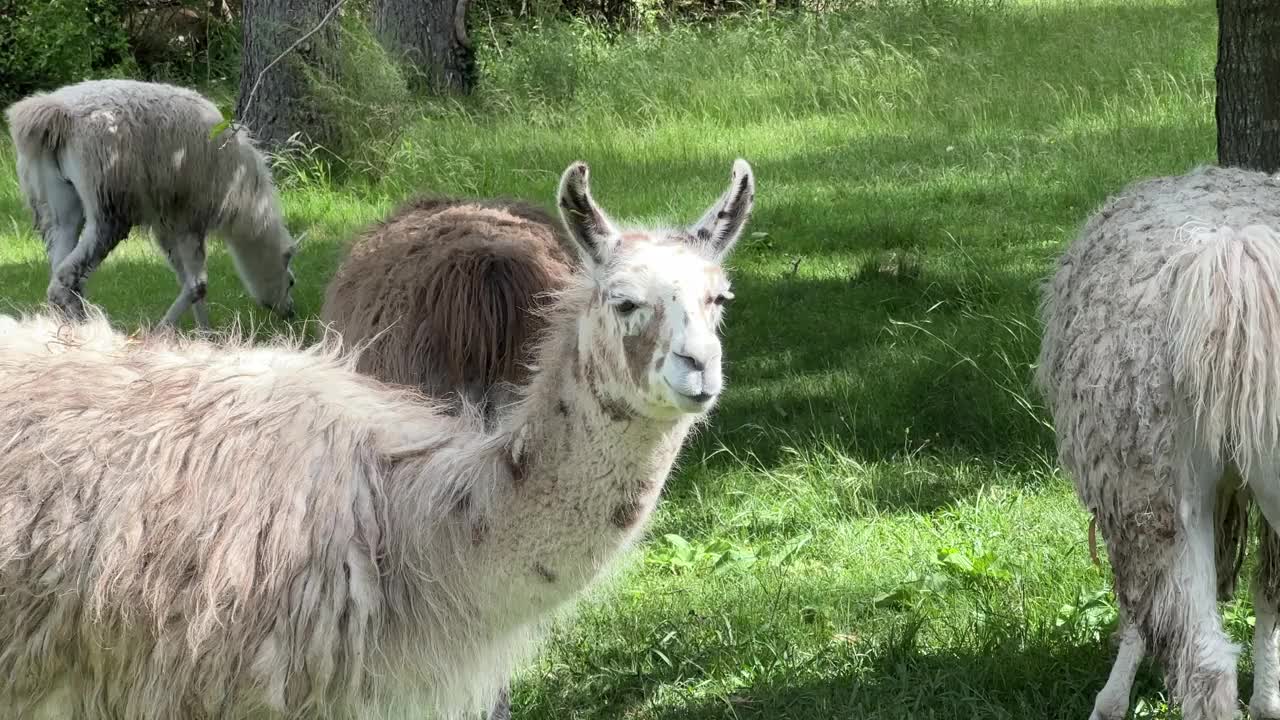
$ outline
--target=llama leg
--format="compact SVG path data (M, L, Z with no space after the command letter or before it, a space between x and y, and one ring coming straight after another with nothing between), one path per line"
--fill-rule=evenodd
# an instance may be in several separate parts
M88 218L76 245L58 264L54 270L47 293L48 301L72 318L83 319L85 315L83 303L84 285L87 278L128 234L131 224L121 216L94 211L87 213Z
M509 687L504 687L493 707L488 714L486 720L511 720L511 712Z
M1106 685L1096 696L1093 711L1089 720L1123 720L1127 715L1133 684L1140 665L1145 655L1146 645L1138 628L1130 622L1123 621L1120 646Z
M160 324L163 326L176 327L180 318L184 314L192 307L194 298L182 278L180 280L183 284L177 297L168 309L162 319Z
M1249 706L1251 719L1280 720L1280 619L1277 608L1280 597L1280 537L1264 516L1259 525L1259 565L1252 590L1256 619L1253 647L1254 669L1254 687Z
M42 217L37 218L41 231L50 264L50 271L54 271L76 246L78 237L85 220L84 212L80 199L73 186L61 178L51 177L45 179L42 186L45 196L45 212Z
M161 325L176 326L180 318L188 309L192 309L198 328L202 330L210 329L205 297L207 292L207 272L205 266L204 233L189 232L177 234L167 234L158 242L165 256L178 279L180 287L179 293L161 321Z
M1181 703L1185 720L1229 720L1238 716L1237 683L1236 671L1238 650L1223 630L1217 603L1218 580L1215 565L1215 507L1224 468L1204 455L1197 455L1177 477L1177 496L1175 533L1165 561L1167 570L1159 572L1144 612L1140 617L1152 651L1160 660L1165 669L1170 688Z
M206 236L202 231L181 238L178 253L185 271L185 275L193 300L193 312L197 327L206 331L211 329L206 299L207 291L207 274L205 248Z
M1256 620L1253 651L1255 660L1254 690L1250 703L1251 714L1256 718L1280 718L1280 630L1277 626L1277 603L1280 598L1280 540L1274 528L1280 527L1280 462L1270 458L1263 458L1253 463L1247 481L1251 492L1261 511L1262 517L1259 539L1259 566L1253 589Z

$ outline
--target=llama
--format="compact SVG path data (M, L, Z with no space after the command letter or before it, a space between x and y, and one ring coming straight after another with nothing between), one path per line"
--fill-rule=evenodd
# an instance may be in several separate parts
M1236 715L1236 648L1224 633L1215 600L1231 593L1243 550L1249 505L1260 507L1260 570L1251 588L1258 615L1253 647L1257 675L1249 709L1253 718L1280 718L1280 566L1280 541L1275 530L1280 523L1280 365L1270 353L1280 337L1280 179L1241 169L1199 168L1185 175L1137 182L1103 205L1060 259L1043 304L1044 333L1037 380L1054 417L1060 463L1073 475L1079 498L1103 533L1113 569L1116 596L1123 618L1120 649L1108 682L1095 701L1093 720L1124 718L1137 665L1148 651L1164 665L1167 681L1188 720L1223 720Z
M474 412L447 413L419 394L360 374L332 337L309 351L282 344L255 347L163 333L129 339L112 331L95 310L83 325L61 325L56 314L0 321L0 595L0 707L67 718L415 718L454 719L490 706L515 663L533 649L545 623L603 574L643 530L686 437L714 406L723 388L719 329L731 288L721 264L742 234L753 204L754 180L748 163L738 160L727 193L689 230L619 229L591 196L587 164L573 163L560 179L559 208L581 266L548 309L547 327L535 353L537 369L493 430L485 430Z
M5 113L17 154L18 181L41 232L52 271L47 300L69 318L83 318L84 281L137 224L149 228L179 281L180 291L161 322L173 327L190 308L199 327L208 330L206 254L206 235L220 230L246 289L257 302L286 318L293 314L291 262L297 247L286 227L268 166L243 127L211 139L210 133L223 119L215 104L193 91L166 84L121 80L79 82L48 93L38 93L12 104Z
M418 386L427 396L450 401L455 408L463 400L478 407L491 418L509 388L525 383L533 340L546 324L540 312L544 299L565 287L574 268L573 252L558 223L542 210L519 202L421 198L409 203L359 236L327 288L321 319L340 334L346 346L363 346L357 368L386 382Z

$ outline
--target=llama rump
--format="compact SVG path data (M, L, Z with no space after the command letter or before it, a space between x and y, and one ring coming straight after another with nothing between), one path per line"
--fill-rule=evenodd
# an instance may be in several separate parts
M1060 259L1043 301L1044 330L1037 379L1054 417L1060 463L1074 478L1078 496L1105 538L1123 622L1120 649L1109 679L1095 701L1094 720L1122 720L1127 714L1134 675L1148 651L1164 665L1167 682L1188 720L1226 720L1237 715L1236 647L1224 632L1215 600L1230 595L1243 557L1250 506L1261 509L1259 572L1252 589L1257 618L1253 649L1255 679L1250 711L1252 718L1280 719L1280 569L1277 565L1280 517L1280 298L1280 180L1254 171L1211 167L1133 184L1103 204Z
M750 166L736 162L729 189L701 220L685 230L621 229L595 204L583 162L569 166L561 180L558 207L581 266L551 304L528 381L490 429L465 401L453 415L409 388L390 386L354 370L356 359L331 336L311 350L280 342L265 347L164 333L130 338L114 332L92 307L83 325L52 315L0 319L0 678L0 706L16 717L131 720L174 718L457 719L491 707L518 660L534 650L542 629L640 537L687 435L712 410L724 386L719 330L731 291L721 264L740 237L755 198Z
M542 312L553 295L564 288L576 266L573 251L558 222L538 208L514 201L424 198L409 203L359 236L327 288L320 319L331 326L349 347L363 347L357 368L385 382L417 386L428 396L447 401L456 409L463 400L480 406L489 418L513 388L526 382L534 338L546 327Z
M174 326L190 308L199 327L208 329L206 254L206 235L219 230L246 289L255 300L284 318L292 315L294 241L287 230L267 162L243 127L210 138L210 131L223 120L215 104L192 90L165 84L124 80L96 80L69 85L49 93L36 93L11 105L5 112L16 151L18 179L45 244L51 268L48 301L68 318L83 318L84 282L135 225L148 227L179 281L180 291L161 322Z

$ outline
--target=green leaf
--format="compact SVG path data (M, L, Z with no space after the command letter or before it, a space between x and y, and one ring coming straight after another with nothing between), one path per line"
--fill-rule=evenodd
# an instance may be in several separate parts
M876 608L904 609L912 605L916 594L910 585L902 584L897 587L890 592L881 594L872 599L872 606Z
M230 121L225 119L223 121L213 126L209 132L209 139L213 140L220 134L230 126Z

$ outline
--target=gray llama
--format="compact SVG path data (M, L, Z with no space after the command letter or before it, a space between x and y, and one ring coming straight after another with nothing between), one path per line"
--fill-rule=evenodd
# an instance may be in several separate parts
M1252 587L1258 622L1254 638L1255 684L1249 708L1254 718L1280 719L1280 574L1277 570L1280 518L1280 239L1280 180L1242 169L1199 168L1185 175L1137 182L1106 202L1060 259L1043 307L1045 329L1037 380L1053 413L1061 464L1073 475L1079 497L1105 537L1123 621L1120 650L1109 680L1095 701L1094 720L1119 720L1126 715L1136 666L1148 651L1163 664L1168 684L1189 720L1226 720L1237 714L1236 648L1224 633L1215 600L1231 593L1250 504L1261 509L1261 570Z
M205 236L211 231L221 231L238 272L253 298L285 318L293 314L291 262L296 246L284 224L279 202L266 161L242 127L209 137L223 117L213 103L193 91L171 85L124 80L87 81L27 97L7 108L6 115L16 149L19 181L44 240L51 267L48 301L70 317L83 318L84 282L135 225L148 226L179 280L180 292L162 320L172 326L190 308L200 328L208 328Z

